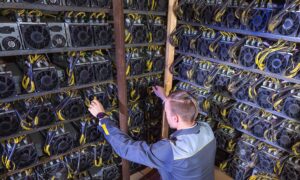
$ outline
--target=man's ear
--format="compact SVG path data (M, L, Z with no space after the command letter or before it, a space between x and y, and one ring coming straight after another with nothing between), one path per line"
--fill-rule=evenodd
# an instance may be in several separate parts
M179 121L179 117L176 113L174 117L176 119L174 119L177 124Z

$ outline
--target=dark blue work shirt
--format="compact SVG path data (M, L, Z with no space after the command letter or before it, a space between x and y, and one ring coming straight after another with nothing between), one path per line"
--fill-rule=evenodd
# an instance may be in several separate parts
M203 122L199 122L193 127L186 129L175 131L170 137L170 139L163 139L153 144L149 145L144 141L135 141L129 136L123 132L109 119L102 119L101 123L106 125L109 134L107 135L104 133L106 140L110 143L117 154L123 158L149 167L158 169L159 172L163 180L213 180L214 178L214 164L216 149L216 141L212 130L208 124ZM99 129L103 132L102 128Z

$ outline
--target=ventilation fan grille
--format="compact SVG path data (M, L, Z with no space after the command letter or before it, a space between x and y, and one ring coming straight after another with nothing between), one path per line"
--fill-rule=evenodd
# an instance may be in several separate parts
M40 49L49 48L50 46L50 32L47 26L46 25L36 24L22 24L21 27L23 38L25 45L26 48L31 49Z
M84 47L91 46L93 45L93 41L92 30L90 26L86 25L70 25L69 27L70 31L71 41L73 46L76 47Z
M59 87L59 80L57 72L54 68L46 68L48 69L38 70L34 70L34 80L35 86L37 91L48 91L56 89Z

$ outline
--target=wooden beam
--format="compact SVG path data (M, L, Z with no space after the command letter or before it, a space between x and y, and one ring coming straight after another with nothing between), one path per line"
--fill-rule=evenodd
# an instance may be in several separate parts
M118 87L119 107L119 119L120 129L126 133L128 132L128 118L127 95L126 73L125 54L125 40L124 38L125 34L124 23L123 0L113 0L113 12L114 26L115 48L116 57L115 59L117 71L117 83ZM122 160L122 176L123 180L130 180L129 163L127 160L123 159Z
M167 41L166 46L166 59L165 66L164 87L167 95L169 94L171 89L172 89L172 85L173 77L169 70L170 67L174 60L175 52L175 48L170 44L168 40ZM167 39L169 38L169 36L176 27L177 21L176 17L173 11L173 6L176 0L169 0L168 8L167 23ZM162 132L162 137L167 139L168 135L169 126L166 120L165 113L163 113Z

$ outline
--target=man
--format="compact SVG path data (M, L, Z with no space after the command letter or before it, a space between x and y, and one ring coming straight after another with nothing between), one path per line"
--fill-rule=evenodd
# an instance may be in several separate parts
M164 89L156 85L153 90L157 96L161 98L164 104L164 108L169 126L177 130L170 137L170 139L164 139L150 145L143 141L135 141L115 126L109 118L105 117L103 105L96 100L92 101L89 110L92 115L99 118L100 130L103 132L106 139L112 146L118 155L127 160L142 164L146 166L158 169L159 172L163 180L200 180L214 180L214 164L216 147L216 143L213 132L207 123L197 122L195 120L198 114L197 105L194 99L186 92L182 91L174 92L167 97L164 93Z

